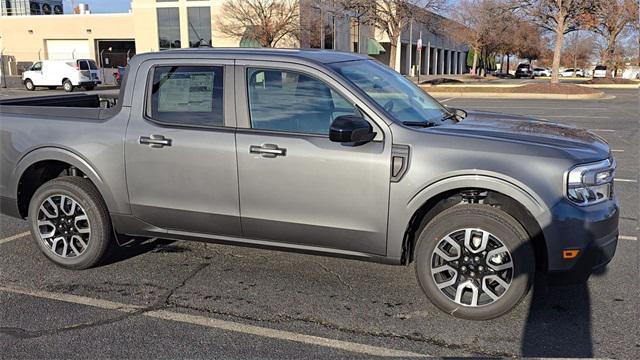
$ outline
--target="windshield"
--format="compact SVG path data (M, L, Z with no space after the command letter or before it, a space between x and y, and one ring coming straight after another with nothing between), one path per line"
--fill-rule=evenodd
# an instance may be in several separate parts
M427 122L439 124L450 114L445 108L410 81L390 68L378 63L374 60L360 60L336 63L329 65L335 70L364 92L399 122Z

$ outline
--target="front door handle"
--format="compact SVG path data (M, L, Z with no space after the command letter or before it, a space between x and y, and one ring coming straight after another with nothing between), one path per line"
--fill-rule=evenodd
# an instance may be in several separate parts
M152 135L148 137L144 136L143 136L139 138L139 143L148 145L152 148L161 148L165 146L171 146L173 140L165 138L163 135Z
M274 144L264 144L262 145L251 145L249 151L252 154L260 154L264 157L269 158L274 158L278 156L286 156L286 149L280 148Z

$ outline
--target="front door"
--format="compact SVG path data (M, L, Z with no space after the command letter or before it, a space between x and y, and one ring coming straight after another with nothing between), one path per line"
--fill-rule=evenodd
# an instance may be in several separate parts
M135 88L149 86L145 100L134 101L126 137L125 153L127 182L132 212L134 216L154 226L171 231L186 233L241 236L238 197L237 163L235 151L233 84L233 65L209 61L184 61L185 65L176 66L169 60L147 69L143 66L138 72Z
M337 116L357 113L356 107L332 86L319 79L320 75L314 72L249 66L237 70L236 86L242 85L244 95L239 97L237 147L242 226L245 237L297 244L384 255L386 251L386 237L390 174L390 152L381 133L375 141L359 146L349 146L332 142L328 138L330 124Z

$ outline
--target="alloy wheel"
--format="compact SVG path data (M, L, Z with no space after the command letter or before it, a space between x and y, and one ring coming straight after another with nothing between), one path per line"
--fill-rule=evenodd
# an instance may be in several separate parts
M40 241L42 241L48 249L56 255L63 258L69 258L79 256L86 251L90 240L91 229L88 217L86 212L76 200L66 195L56 194L46 198L39 207L37 223L39 232Z
M514 274L513 260L510 252L501 240L494 235L481 229L466 228L451 232L440 240L433 251L430 264L430 269L434 282L439 290L452 301L460 305L470 307L477 307L491 304L500 299L508 290L512 282Z

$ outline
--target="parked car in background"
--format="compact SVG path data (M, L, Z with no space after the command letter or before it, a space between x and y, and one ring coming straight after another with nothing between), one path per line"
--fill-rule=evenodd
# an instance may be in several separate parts
M593 73L593 77L596 78L603 78L607 77L607 67L604 65L598 65L594 68Z
M527 63L523 63L518 65L516 70L515 73L515 78L517 79L523 77L531 78L533 79L534 78L534 74L531 65Z
M28 71L25 71L22 76L23 84L27 90L32 91L39 87L46 87L53 89L62 86L66 92L71 92L77 87L82 87L88 90L93 90L101 81L100 75L95 61L90 59L76 59L72 60L49 60L39 61L33 64Z
M625 79L636 80L640 79L640 68L636 67L629 67L624 70L622 74L622 78Z
M583 77L585 76L583 70L581 69L577 69L569 68L564 70L559 74L563 77Z
M533 74L534 76L549 77L551 76L551 70L547 68L539 68L539 67L533 69Z
M99 264L121 235L215 242L351 258L397 265L414 264L420 288L437 307L456 317L478 320L495 318L514 308L530 290L537 271L580 283L611 260L617 247L619 210L613 184L616 164L608 144L599 136L586 130L528 117L445 107L397 72L366 56L351 53L258 49L211 49L199 48L138 55L132 61L116 103L95 93L0 100L0 127L3 133L0 161L0 213L29 220L33 241L46 257L60 266L80 270Z
M114 74L115 81L118 86L121 86L123 80L126 72L126 67L118 66L117 70Z

